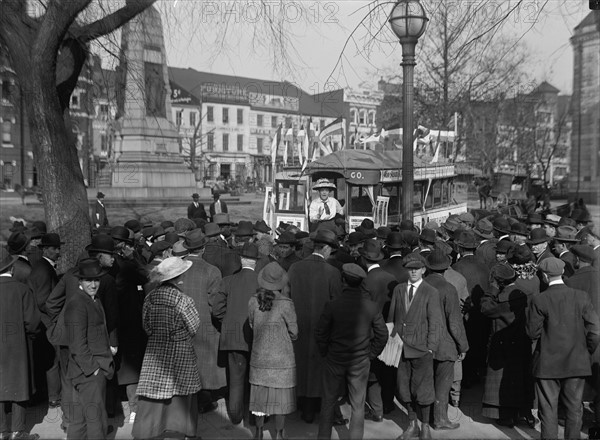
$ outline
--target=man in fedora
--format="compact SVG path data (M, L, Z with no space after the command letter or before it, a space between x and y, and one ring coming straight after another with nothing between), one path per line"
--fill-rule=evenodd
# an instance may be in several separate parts
M187 218L190 219L201 218L207 221L207 216L205 210L204 205L199 201L200 197L198 193L194 193L192 196L193 201L187 208Z
M28 259L31 265L32 265L38 261L42 258L42 253L38 246L41 242L43 235L47 233L47 228L45 222L41 221L34 221L31 228L25 234L30 238L30 242L28 247L25 252L25 255Z
M230 420L235 425L239 424L244 418L245 393L249 368L250 350L252 339L252 332L248 322L248 303L251 297L256 294L258 287L257 274L255 270L257 261L260 257L258 247L255 243L245 243L240 252L242 269L235 274L223 278L217 291L211 298L212 316L221 323L221 336L219 344L219 349L226 352L228 360L228 374L229 398L227 403Z
M28 284L31 271L32 268L29 260L25 253L30 241L24 231L15 231L8 237L6 248L10 255L17 257L13 265L12 272L12 277L21 283Z
M454 379L455 361L464 359L469 348L461 312L456 288L444 278L444 274L450 265L450 257L440 250L434 250L425 258L429 274L424 280L438 290L441 303L442 321L440 328L440 340L438 348L434 353L434 385L436 398L433 409L433 426L435 430L456 429L461 425L451 422L448 418L449 395Z
M256 234L255 240L254 241L257 245L259 249L259 252L262 257L267 257L273 253L274 242L273 238L270 234L271 229L264 220L260 220L255 222L253 228Z
M593 231L590 227L585 227L579 231L576 237L580 240L580 243L590 246L593 250L596 256L592 265L597 268L600 267L600 237L597 232Z
M95 203L92 207L91 222L94 228L97 229L108 226L109 224L107 217L106 210L104 204L104 200L105 196L102 192L98 192L96 196L97 199Z
M238 253L233 249L229 247L227 242L222 234L222 228L217 223L207 223L205 227L206 245L201 257L208 263L216 267L220 272L221 276L228 276L240 270L241 264Z
M42 237L39 247L42 252L42 259L33 265L29 280L29 284L33 292L41 314L42 324L42 334L36 340L34 346L34 355L37 365L45 366L45 380L40 381L41 389L46 389L48 394L49 408L57 408L60 404L61 386L59 366L59 348L49 343L46 337L46 329L50 327L51 322L46 309L46 302L50 294L58 283L59 279L56 269L62 243L58 234L48 233Z
M243 220L238 223L237 228L233 232L233 248L237 250L241 249L245 243L252 241L255 235L255 232L253 228L252 222Z
M203 390L198 395L198 406L202 412L210 411L216 409L216 400L211 393L211 390L218 390L226 385L226 368L218 363L220 333L213 323L209 299L219 291L222 275L218 267L209 263L205 255L209 248L208 243L209 237L202 233L201 229L196 229L186 234L183 245L190 253L185 259L192 262L192 266L184 273L182 278L183 284L182 289L184 293L193 299L200 316L201 324L199 329L192 341L196 355ZM211 234L211 238L220 235L218 225L209 222L206 226L206 233ZM213 249L235 254L239 262L239 254L225 247L215 247Z
M348 397L352 411L349 428L349 438L362 440L364 432L365 405L370 367L384 348L388 338L388 333L385 323L377 305L362 293L361 284L366 275L365 271L357 264L349 263L342 266L343 291L340 297L326 304L318 322L315 335L320 354L325 358L322 378L323 396L321 415L318 434L318 439L331 439L331 430L334 420L334 414L340 391L347 381Z
M487 219L485 218L478 221L473 230L476 236L478 236L480 242L475 252L476 257L480 258L489 268L496 264L496 255L495 248L498 241L494 236L494 231L492 223Z
M213 195L213 202L209 205L210 220L213 221L215 214L228 213L228 208L226 203L220 199L220 193L216 190Z
M489 268L473 254L479 244L473 231L464 231L456 238L455 243L459 256L458 261L452 265L453 269L461 274L467 281L467 287L469 295L463 306L467 314L465 326L470 349L463 362L464 382L473 383L479 380L478 371L486 365L486 352L489 330L489 320L482 315L480 309L480 300L489 289Z
M568 278L573 275L577 266L577 257L570 251L570 247L579 241L576 239L577 229L570 226L563 226L556 228L556 233L552 241L553 255L562 260L565 264L564 278Z
M419 237L420 248L420 252L423 257L427 259L427 256L431 251L435 249L436 235L436 231L429 229L423 229Z
M299 331L299 336L294 346L295 350L297 367L297 394L301 399L301 418L308 423L313 423L321 391L322 360L314 336L317 322L325 304L339 295L342 289L340 272L327 261L333 251L340 246L334 231L324 229L316 232L312 239L314 246L313 253L302 260L293 264L288 271L290 281L291 297L295 304Z
M344 215L343 209L339 202L333 197L331 197L331 191L336 189L335 185L327 179L323 178L318 180L312 189L317 192L318 190L319 198L311 201L309 208L309 219L311 223L311 231L314 230L319 223L333 221L336 215L337 214Z
M413 438L430 439L430 416L431 406L435 401L433 355L438 348L440 335L439 329L442 324L442 316L439 293L435 288L422 279L426 270L424 257L417 253L412 253L403 258L403 263L409 274L408 282L400 284L395 287L387 321L395 324L391 336L399 335L403 341L402 355L398 367L397 383L399 399L408 410L409 425L400 438L404 440ZM417 413L420 409L422 425L418 427Z
M561 402L566 410L565 438L580 438L583 409L582 402L585 378L592 375L592 366L591 357L600 342L600 320L586 292L573 289L565 285L562 279L564 261L551 256L540 262L539 267L548 286L546 291L533 295L527 314L527 335L535 344L532 366L538 405L538 415L541 421L541 438L549 439L558 437L557 407Z
M398 283L403 283L408 281L408 272L402 262L402 258L407 249L407 245L403 238L403 234L400 232L391 232L386 239L386 246L390 253L389 259L384 261L380 264L381 268L393 275Z
M102 277L107 274L97 258L87 258L80 261L74 275L78 278L80 288L65 305L64 321L68 332L70 356L68 360L67 375L74 387L72 419L67 429L67 439L106 439L108 427L108 419L105 402L106 384L114 375L113 355L105 322L105 316L102 304L98 295Z
M27 285L16 280L12 275L14 264L17 260L17 256L9 254L6 249L0 248L0 318L0 325L3 330L0 340L0 392L0 429L3 438L34 440L39 439L39 435L26 432L26 415L28 402L33 394L33 382L32 373L34 369L30 355L30 349L33 337L39 330L40 314L32 292ZM8 410L12 411L12 420L10 425L8 419Z
M367 268L367 274L361 287L370 299L377 304L378 310L383 316L387 316L393 291L398 282L394 276L380 267L379 262L383 260L384 256L380 246L375 240L367 240L359 250L362 266ZM384 413L390 413L394 407L394 379L389 377L389 371L385 369L385 364L378 359L372 359L368 380L367 401L371 410L364 416L370 420L378 422L382 421Z
M538 228L531 231L527 240L527 243L530 247L533 253L536 257L536 264L541 263L544 259L552 257L549 247L549 241L552 239L547 235L545 230L541 228Z
M275 252L277 259L277 261L284 270L288 271L293 264L301 260L295 252L295 248L298 242L294 233L285 231L275 240Z

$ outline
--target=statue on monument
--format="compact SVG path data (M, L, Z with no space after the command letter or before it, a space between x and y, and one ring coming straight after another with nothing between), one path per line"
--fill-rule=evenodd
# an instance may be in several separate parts
M162 73L162 66L154 63L146 62L145 65L145 90L146 112L147 116L166 117L166 105L165 107L166 90Z

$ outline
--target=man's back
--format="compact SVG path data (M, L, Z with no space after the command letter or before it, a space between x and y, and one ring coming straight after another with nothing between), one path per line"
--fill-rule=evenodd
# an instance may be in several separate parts
M533 298L528 312L527 333L530 338L537 342L533 358L533 376L539 378L553 378L582 377L591 375L590 354L594 352L600 342L600 324L598 316L586 292L573 289L563 284L559 283L550 286L546 291L536 294Z

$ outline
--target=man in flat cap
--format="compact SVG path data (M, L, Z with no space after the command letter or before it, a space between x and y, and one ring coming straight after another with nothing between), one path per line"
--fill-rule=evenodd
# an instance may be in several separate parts
M340 297L326 304L317 325L315 335L320 354L325 358L322 377L323 393L321 414L318 435L319 439L330 439L334 416L334 412L341 387L347 382L348 396L352 410L349 428L349 438L362 440L364 432L365 403L370 365L383 350L388 338L388 331L378 306L361 292L360 284L367 275L361 267L353 263L349 263L342 266L343 289Z
M592 366L591 357L600 342L600 321L587 292L567 287L563 281L564 261L550 256L540 262L539 267L549 287L543 292L534 295L527 313L527 334L535 343L535 350L533 356L533 375L536 380L535 386L541 423L541 438L558 438L558 429L557 408L560 400L566 411L565 438L579 438L582 424L583 407L582 402L585 378L592 375Z
M399 335L403 341L402 355L398 367L398 393L400 400L408 409L409 425L400 438L406 440L418 437L422 439L431 439L430 418L431 405L435 402L433 356L439 345L440 334L439 330L442 324L442 312L439 292L423 279L426 263L422 256L417 253L412 253L403 258L403 263L408 272L409 278L407 283L400 284L395 287L387 321L395 324L391 336ZM420 409L422 425L418 427L417 413Z
M106 209L104 205L104 200L105 196L102 192L98 192L96 201L92 208L91 222L94 228L97 229L104 226L110 225L107 218Z

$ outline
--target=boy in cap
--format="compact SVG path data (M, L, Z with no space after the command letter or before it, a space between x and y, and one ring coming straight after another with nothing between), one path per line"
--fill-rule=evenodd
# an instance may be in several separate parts
M342 265L343 290L340 297L326 304L317 324L315 334L319 352L325 358L322 375L323 392L321 415L318 434L318 438L323 439L331 438L331 431L339 392L344 383L348 383L348 396L352 410L348 436L353 439L362 439L364 432L364 418L367 383L371 362L384 350L388 337L388 331L377 304L363 295L360 286L367 273L359 266L352 263Z
M527 334L536 345L533 357L533 375L536 380L535 386L541 423L541 438L558 438L558 428L557 409L560 400L566 410L565 438L580 438L583 411L582 402L585 378L592 374L591 357L600 342L600 320L586 292L573 289L565 285L562 279L564 262L552 256L540 261L539 267L549 287L544 292L534 295L527 313Z
M402 283L395 287L387 321L395 324L391 336L398 334L403 340L402 354L398 367L397 383L400 401L408 408L409 425L399 439L407 440L417 437L430 440L431 436L429 421L431 406L435 401L433 359L433 354L439 346L439 329L442 324L442 316L439 293L435 288L422 279L426 270L425 261L418 253L411 253L403 259L404 266L408 271L409 278L407 283ZM417 414L420 409L422 425L418 427Z

